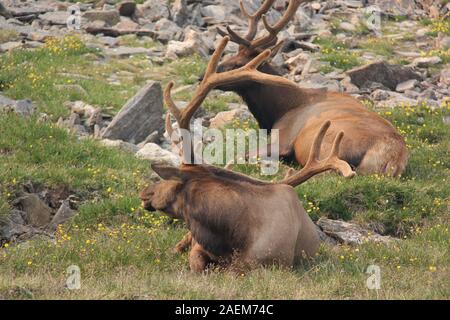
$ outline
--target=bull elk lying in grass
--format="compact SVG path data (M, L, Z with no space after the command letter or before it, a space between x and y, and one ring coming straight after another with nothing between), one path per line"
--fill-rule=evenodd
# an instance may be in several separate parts
M377 173L394 176L400 175L406 167L408 154L404 140L394 127L387 121L375 113L368 110L357 100L347 94L328 92L317 89L306 89L295 86L283 86L278 83L260 81L246 78L232 83L226 82L216 88L225 91L233 91L242 97L257 120L261 128L269 130L279 129L280 156L294 159L302 165L306 164L314 138L325 121L331 120L332 124L323 142L321 156L330 150L335 135L343 130L346 134L341 146L340 157L347 162L361 174L370 174ZM219 34L229 36L233 42L239 44L239 52L219 65L218 72L225 72L241 68L268 48L272 48L273 57L283 45L282 41L278 43L277 35L292 19L303 0L291 0L283 17L273 27L269 24L265 16L276 0L266 0L258 10L252 15L247 12L241 0L241 11L249 22L249 31L243 38L229 27L224 31L219 29ZM265 62L258 67L261 72L271 75L281 75L271 63ZM261 18L268 33L256 39L258 23Z
M239 263L252 266L256 264L279 264L285 266L293 266L303 258L314 257L317 252L320 242L316 227L304 210L293 187L297 186L317 174L330 170L336 170L346 177L351 177L355 174L347 163L339 159L338 155L343 136L342 132L336 135L330 155L323 160L319 160L319 155L323 141L331 125L329 121L324 123L316 135L308 160L302 170L290 174L283 180L276 183L264 182L224 169L208 165L190 165L184 164L179 168L160 166L153 166L154 171L164 180L144 189L140 195L144 208L151 211L160 210L172 217L185 220L190 233L182 243L192 245L189 257L191 271L202 272L211 264L219 263L227 265L232 262L234 256L238 257ZM291 82L281 77L264 74L256 70L271 54L270 50L264 51L242 68L218 74L216 70L221 56L230 38L225 37L212 57L203 80L189 105L183 110L178 109L171 98L172 81L165 90L164 98L169 110L175 117L181 129L189 130L191 117L212 89L219 85L231 84L244 79L264 83L276 84L280 86L293 86Z

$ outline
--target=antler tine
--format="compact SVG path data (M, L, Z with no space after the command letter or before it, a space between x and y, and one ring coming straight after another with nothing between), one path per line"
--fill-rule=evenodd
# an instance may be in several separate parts
M175 118L180 124L181 116L181 112L172 99L171 95L171 91L174 85L174 81L170 81L167 85L164 91L164 100L170 112Z
M165 122L165 129L170 139L173 135L173 131L174 132L171 122L171 115L170 110L168 113L167 111Z
M186 108L182 110L179 109L171 98L171 91L174 85L174 81L170 81L166 87L164 93L164 99L169 110L178 122L180 129L190 130L190 119L206 97L211 88L209 88L209 78L216 73L217 68L221 57L226 46L229 41L229 37L224 37L212 56L210 61L208 64L203 81L198 88L192 100Z
M227 32L223 30L218 27L217 30L220 35L224 37L226 36L230 37L231 41L232 41L240 45L247 46L245 47L250 47L252 42L242 37L235 32L228 26L227 27Z
M245 8L244 1L240 0L240 6L242 14L249 20L248 25L249 23L249 30L247 34L244 38L249 41L252 41L255 37L257 33L257 30L258 24L262 16L269 11L276 0L266 0L257 11L253 14L249 14Z
M321 161L319 159L322 143L326 133L331 125L331 121L326 121L322 126L313 143L306 166L310 163Z
M265 27L268 32L268 34L257 39L251 42L254 48L263 46L274 41L274 39L277 39L277 34L291 21L295 14L300 4L309 0L290 0L288 7L285 13L281 19L273 26L270 25L267 20L267 16L265 14L262 18Z
M340 150L340 147L342 140L344 136L344 132L340 132L336 137L334 143L333 142L333 147L329 157L327 161L329 165L334 167L334 169L338 171L346 178L351 178L355 176L356 174L351 168L349 164L346 162L340 159L338 155Z
M351 169L349 164L338 157L339 152L344 133L340 132L335 139L329 156L324 160L319 160L320 151L322 146L323 140L332 122L327 121L321 128L313 143L308 160L303 169L296 173L288 176L280 182L295 187L310 179L312 177L318 174L326 171L333 170L340 172L345 178L351 178L357 174Z

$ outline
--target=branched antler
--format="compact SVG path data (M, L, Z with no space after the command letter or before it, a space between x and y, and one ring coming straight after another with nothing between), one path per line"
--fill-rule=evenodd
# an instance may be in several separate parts
M265 14L269 11L275 1L276 0L266 0L256 12L252 15L249 14L245 8L243 0L240 0L240 5L242 13L249 21L249 29L247 35L243 37L239 35L228 26L226 31L222 30L218 27L218 32L223 36L228 35L232 41L246 47L255 49L260 48L264 49L275 45L278 39L277 35L293 18L298 8L301 4L311 0L290 0L287 10L279 21L275 25L271 26L268 22L267 18ZM261 38L254 39L257 33L258 23L262 19L265 27L269 34L259 37Z
M348 163L340 159L338 155L339 153L340 147L344 134L342 131L335 138L332 149L329 156L323 160L319 160L322 143L326 133L331 125L331 121L327 121L321 128L314 141L306 165L301 170L294 174L290 173L285 179L279 182L285 184L295 187L310 179L312 177L320 173L330 170L334 170L340 172L345 178L351 178L356 175Z
M180 110L176 105L171 97L171 91L174 85L173 81L169 82L164 91L164 100L170 112L175 118L179 125L179 128L190 131L190 120L200 106L211 90L218 86L231 84L243 81L253 81L267 84L292 87L297 88L296 84L282 77L266 74L258 71L257 68L262 64L267 61L271 54L271 50L265 50L247 64L241 68L221 73L217 73L217 68L225 48L230 39L229 37L224 37L212 56L207 68L203 79L196 91L193 98L186 108ZM170 120L166 118L166 129L170 126Z

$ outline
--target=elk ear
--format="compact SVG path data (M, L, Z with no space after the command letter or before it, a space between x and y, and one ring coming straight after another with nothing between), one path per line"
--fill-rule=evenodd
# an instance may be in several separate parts
M167 180L177 180L181 181L183 175L180 169L175 167L161 165L153 164L152 163L151 167L162 179Z

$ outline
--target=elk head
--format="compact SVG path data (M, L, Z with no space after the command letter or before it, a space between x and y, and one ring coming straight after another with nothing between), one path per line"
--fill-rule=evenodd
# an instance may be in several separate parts
M240 6L243 16L248 19L248 31L245 36L241 36L234 31L228 26L226 31L218 28L219 34L223 36L229 36L232 42L237 43L239 47L237 54L227 59L220 64L218 68L218 72L225 72L241 68L267 49L271 49L271 58L275 57L285 42L283 41L278 42L278 34L292 19L301 3L306 2L303 0L290 0L289 5L284 15L275 25L271 26L267 20L265 14L269 11L276 0L265 0L259 9L253 14L249 14L245 7L244 0L240 0ZM279 73L273 65L268 61L260 65L258 70L264 73L275 75L279 75ZM258 23L262 20L268 34L255 39L258 32ZM224 91L233 91L232 86L223 85L217 88Z
M158 165L152 165L152 169L164 180L149 186L142 190L140 194L140 198L144 209L150 211L155 211L157 210L165 212L175 218L179 218L177 213L177 209L175 205L177 199L177 195L181 189L183 185L184 176L181 170L177 168Z

